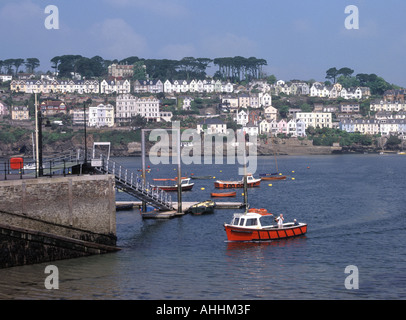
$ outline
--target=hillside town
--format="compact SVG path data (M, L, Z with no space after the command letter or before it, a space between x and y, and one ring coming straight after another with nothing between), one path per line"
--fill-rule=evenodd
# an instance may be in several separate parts
M406 139L406 106L404 89L387 90L381 95L372 95L368 86L346 87L339 83L294 80L290 81L262 79L240 82L224 81L212 78L184 80L134 80L133 65L113 64L108 67L108 76L104 79L59 79L55 74L39 75L22 73L16 75L0 74L1 91L0 110L0 119L11 121L15 124L33 122L34 110L32 103L34 94L39 95L39 106L43 116L54 125L59 126L83 127L85 119L87 127L100 128L139 127L143 125L163 127L175 120L181 121L182 127L194 128L199 133L224 135L230 128L250 136L269 136L305 138L310 127L337 129L350 133L357 133L374 136L398 137L402 141Z

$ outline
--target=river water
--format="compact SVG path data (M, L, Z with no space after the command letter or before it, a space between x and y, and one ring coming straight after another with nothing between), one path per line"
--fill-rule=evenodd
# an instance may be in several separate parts
M47 276L44 271L48 263L0 270L0 299L128 299L132 300L163 299L203 300L300 299L406 299L406 155L333 155L329 156L278 156L278 164L281 172L289 175L286 181L262 181L260 187L248 190L250 206L266 208L275 214L283 213L286 221L297 219L308 224L307 236L287 240L262 243L227 243L223 223L230 221L233 213L243 210L216 210L214 214L199 216L188 215L168 220L143 220L137 209L117 212L117 226L118 246L123 250L112 254L52 262L59 269L59 290L47 290L43 284ZM221 179L237 179L237 165L215 164L183 165L182 175L211 175ZM214 189L213 180L195 180L194 190L182 194L185 201L207 200ZM177 165L152 166L147 179L175 177ZM257 174L274 171L274 157L259 157ZM345 272L347 265L358 271L358 290L346 287L346 278L357 274ZM133 169L141 168L141 158L117 158L116 160ZM218 201L243 201L240 188L236 197ZM135 200L123 193L117 193L117 200Z

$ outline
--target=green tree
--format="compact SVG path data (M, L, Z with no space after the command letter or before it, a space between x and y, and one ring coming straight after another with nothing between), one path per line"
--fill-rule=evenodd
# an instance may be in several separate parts
M24 63L24 59L19 58L17 59L13 59L14 61L13 63L15 67L15 74L17 75L19 67Z
M3 61L3 64L6 69L6 73L10 75L12 74L12 67L14 64L14 59L7 59Z
M300 108L302 111L303 112L312 112L313 110L312 106L306 103L303 103L300 107Z
M39 59L35 58L27 58L25 62L25 66L26 66L28 72L33 73L36 71L34 70L40 66L40 62Z
M402 141L398 137L391 135L390 136L387 140L385 147L385 148L390 149L392 150L397 148Z
M335 82L336 84L336 78L338 75L338 70L334 67L329 69L326 71L326 77L324 78L332 80L334 84Z
M344 67L340 69L337 72L338 74L343 76L346 77L350 77L354 72L355 71L347 67Z

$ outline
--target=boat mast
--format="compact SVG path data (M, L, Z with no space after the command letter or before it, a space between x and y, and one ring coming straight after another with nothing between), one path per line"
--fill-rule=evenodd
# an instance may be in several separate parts
M277 161L277 157L275 145L273 138L272 132L271 134L271 139L272 145L274 156L275 161L276 173L279 173Z
M247 180L246 163L246 144L244 139L244 142L244 177L243 181L244 191L244 197L245 213L249 212L248 211L248 193Z

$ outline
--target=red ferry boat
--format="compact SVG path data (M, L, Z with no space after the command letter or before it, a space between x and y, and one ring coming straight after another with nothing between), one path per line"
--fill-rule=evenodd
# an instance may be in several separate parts
M230 224L224 224L225 230L227 235L228 241L264 241L284 239L294 237L301 236L307 233L307 224L303 223L292 222L284 223L280 226L277 225L274 220L273 214L268 213L266 209L251 209L245 213L235 213Z
M216 180L214 184L215 188L221 188L219 189L230 188L243 188L244 186L244 177L242 180L238 181L232 181ZM260 186L261 179L256 179L251 175L247 175L247 187L256 187Z

